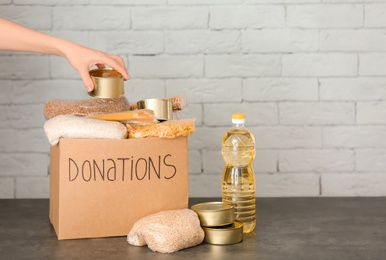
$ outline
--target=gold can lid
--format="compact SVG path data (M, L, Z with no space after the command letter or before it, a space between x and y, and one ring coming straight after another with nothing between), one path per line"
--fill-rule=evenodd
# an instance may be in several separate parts
M102 98L116 98L122 96L124 93L124 80L122 75L117 71L111 68L100 68L89 71L90 76L94 84L94 89L90 92L88 94L93 97Z
M156 118L161 121L170 120L174 119L173 118L173 109L172 105L173 105L172 101L165 99L158 98L154 99L149 99L141 100L137 102L137 108L140 109L148 109L153 110Z
M208 227L215 227L228 225L233 223L235 219L235 209L233 203L223 202L207 202L194 205L190 208L196 212L200 220L201 226Z
M205 234L204 242L209 244L220 245L224 245L235 244L241 242L243 239L243 223L238 221L236 221L231 224L226 226L220 227L203 227Z

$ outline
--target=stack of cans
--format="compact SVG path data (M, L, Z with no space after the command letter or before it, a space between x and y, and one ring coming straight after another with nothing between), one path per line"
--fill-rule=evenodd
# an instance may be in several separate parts
M193 205L191 209L195 211L199 217L201 226L205 233L205 237L204 242L209 244L222 245L226 245L238 243L242 241L243 237L243 223L235 220L235 209L233 204L224 202L207 202Z

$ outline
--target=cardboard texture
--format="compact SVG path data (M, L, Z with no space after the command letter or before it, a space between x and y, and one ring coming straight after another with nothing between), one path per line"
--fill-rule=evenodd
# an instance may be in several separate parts
M188 208L188 148L187 137L179 137L172 139L149 138L141 139L109 140L105 139L61 139L57 146L51 147L50 154L50 208L49 217L59 240L68 239L126 236L135 222L139 219L150 214L165 210Z

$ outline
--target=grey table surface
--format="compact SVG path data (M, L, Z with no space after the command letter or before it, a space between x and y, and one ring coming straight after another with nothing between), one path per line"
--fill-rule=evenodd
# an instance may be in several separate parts
M125 237L71 240L58 241L48 218L49 201L34 199L6 199L0 200L0 259L157 259L291 259L386 259L386 198L318 198L256 198L257 216L257 227L253 233L245 235L242 242L234 245L220 246L204 244L189 248L170 254L165 254L153 252L146 247L136 247L128 244ZM190 205L206 201L220 201L215 198L191 198Z

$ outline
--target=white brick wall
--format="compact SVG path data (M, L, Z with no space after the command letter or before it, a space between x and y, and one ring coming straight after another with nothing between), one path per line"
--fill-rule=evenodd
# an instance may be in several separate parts
M279 76L281 70L280 59L280 55L271 55L249 54L232 54L228 55L205 55L205 76L211 78L243 77L272 76Z
M386 47L384 46L386 39L386 37L381 29L367 29L358 28L360 29L336 30L329 30L321 31L320 42L320 49L324 51L351 52L357 52L361 53L364 51L368 52L381 51L385 51ZM358 39L362 39L359 42Z
M285 26L285 7L280 5L244 5L241 4L237 5L214 6L210 7L210 16L209 27L215 29L235 29L258 28L279 28Z
M248 126L255 135L257 152L253 163L257 184L256 196L386 196L386 0L110 0L49 0L0 0L0 16L7 18L41 31L68 39L90 47L120 55L127 64L132 80L125 83L126 95L131 103L144 98L170 96L186 92L190 105L180 114L181 118L194 118L197 131L189 140L190 197L221 196L221 176L224 165L221 156L221 137L229 126L231 112L246 112ZM79 99L88 98L78 75L63 58L25 53L0 52L0 198L47 198L49 193L49 146L42 129L44 118L42 112L44 103L53 99Z
M345 76L349 77L358 75L358 55L354 54L320 53L309 53L305 54L301 53L299 54L283 54L282 59L282 75L290 77L330 77Z
M363 5L331 4L325 4L321 5L289 5L287 8L287 26L291 27L310 28L359 28L363 26Z
M262 29L260 30L247 30L243 32L242 45L243 51L248 52L260 52L264 53L277 52L305 52L316 51L318 50L319 34L318 30L290 29Z
M209 16L209 12L207 7L171 6L164 6L156 7L154 6L149 8L147 7L140 7L132 8L131 12L132 12L133 29L138 30L146 30L155 29L162 30L169 29L173 30L177 29L202 29L207 27Z
M145 78L178 78L201 77L203 76L204 62L203 56L199 55L159 55L157 56L129 56L129 62L130 74L134 79L134 77Z

